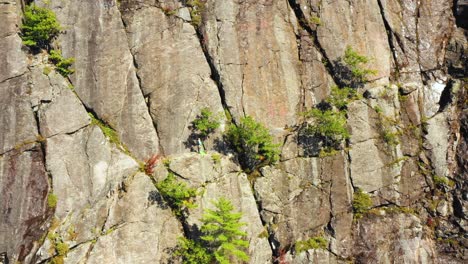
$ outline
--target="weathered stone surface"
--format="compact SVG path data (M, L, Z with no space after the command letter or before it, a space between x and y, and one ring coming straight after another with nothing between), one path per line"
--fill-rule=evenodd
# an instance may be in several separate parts
M10 261L23 261L26 256L35 245L33 243L41 237L45 231L45 225L47 218L47 194L49 190L48 178L44 165L44 157L41 148L39 144L30 144L21 151L15 150L0 156L0 252L5 252Z
M351 136L350 140L351 144L360 143L372 139L378 139L379 137L378 127L379 119L376 111L365 102L358 101L350 104L349 109L349 117L347 122Z
M60 220L64 219L69 215L78 212L88 204L92 206L95 203L106 196L108 192L114 190L116 185L121 182L123 178L127 177L136 171L138 166L134 160L123 154L108 142L105 137L97 126L91 126L80 130L70 135L62 134L49 138L47 144L47 169L53 176L52 180L54 193L58 196L58 201L55 214Z
M361 54L373 59L367 67L373 69L377 69L378 73L374 78L380 78L389 77L392 57L380 9L377 1L370 2L338 0L340 1L320 1L314 6L310 6L310 10L317 9L319 10L318 16L321 24L317 28L317 38L326 53L329 60L336 66L342 57L347 46L349 46ZM355 34L355 32L360 32L360 34Z
M356 242L355 247L356 257L356 261L360 261L380 263L435 263L434 258L436 254L433 241L426 237L426 232L421 222L416 216L408 214L392 214L388 215L369 217L360 221L356 231Z
M314 37L309 35L307 31L304 30L300 32L300 41L299 58L302 63L301 76L302 92L301 97L303 107L312 107L319 103L328 97L329 89L334 83L332 78L325 67L325 59L321 53L316 48L314 44ZM301 109L299 110L303 111L306 109Z
M39 109L39 118L41 134L44 137L50 137L59 134L72 133L86 126L90 123L90 118L82 104L73 92L68 88L66 83L63 78L59 77L57 73L50 73L49 78L51 81L50 87L55 91L50 103L43 103Z
M56 0L50 2L50 7L56 12L59 22L67 28L65 34L59 36L60 42L64 57L76 57L74 65L76 72L70 77L77 93L87 107L92 109L97 115L101 119L117 130L124 145L140 159L146 159L158 151L158 138L138 83L133 58L129 50L127 39L121 17L115 1L102 0L96 1L92 0L67 2Z
M381 1L383 9L383 14L391 30L389 33L392 35L391 41L397 60L397 65L402 73L409 73L422 71L438 68L436 67L442 63L446 41L452 30L453 22L451 11L451 2L447 1L433 1L429 0L419 3L409 0L402 1L392 0Z
M191 209L187 222L194 230L201 225L200 220L203 214L204 210L208 208L213 209L213 201L223 197L231 201L237 211L242 213L241 221L247 223L245 229L250 245L248 251L250 258L249 263L270 263L272 254L267 238L261 235L265 230L262 224L255 200L247 175L238 170L239 167L232 162L228 156L221 155L220 162L216 164L210 155L203 156L196 153L192 153L176 157L172 157L169 167L170 170L181 176L179 180L186 180L189 185L200 190L201 196L196 199L197 208ZM157 175L156 178L162 178Z
M148 176L138 172L134 177L125 189L125 190L110 209L108 217L102 232L107 234L98 238L87 259L86 263L101 263L105 262L120 263L168 263L171 258L171 250L177 245L177 238L183 235L181 225L176 219L171 210L167 208L163 209L161 205L151 199L151 193L157 191Z
M233 162L233 156L224 156L216 152L208 152L207 156L194 153L188 153L174 157L174 158L169 157L168 159L170 163L169 169L184 179L190 182L190 185L198 188L203 186L207 182L211 182L215 181L226 174L240 172L241 170L239 165ZM166 175L156 174L157 180L162 180Z
M292 245L298 240L306 240L316 234L319 229L327 224L330 219L330 202L329 197L330 179L322 178L321 169L317 159L313 160L307 159L296 159L287 162L296 164L288 164L289 168L294 168L295 175L287 173L281 170L266 167L262 169L262 175L264 176L257 179L254 187L258 198L261 200L261 213L262 219L267 225L270 232L274 233L274 239L279 243L281 247L287 247Z
M19 14L21 10L21 3L17 0L2 0L0 3L0 21L2 21L0 28L0 46L2 50L0 53L0 84L7 79L15 77L25 73L27 64L27 58L21 49L22 44L20 38L17 34L17 26L20 22L20 18Z
M300 81L297 44L294 29L295 18L290 10L286 1L247 1L239 2L230 0L221 2L211 0L205 5L210 6L211 12L206 14L206 21L202 30L204 41L211 58L211 62L219 75L227 105L235 119L248 114L271 128L281 129L286 125L294 125L300 100Z
M45 229L71 247L64 263L168 263L176 238L183 235L180 224L161 199L150 178L138 172L140 165L107 141L99 128L91 126L85 108L117 130L123 142L140 161L158 152L166 159L165 165L159 160L153 175L156 181L164 180L170 170L181 180L202 191L197 199L198 208L190 211L189 224L198 225L204 208L212 208L211 200L226 196L242 212L250 244L251 263L269 263L284 251L288 263L340 263L350 260L365 263L465 263L467 258L467 188L466 97L457 98L457 90L466 92L466 84L461 79L466 77L466 32L454 26L453 11L458 26L464 26L465 1L401 0L355 1L344 0L234 1L200 0L200 7L190 7L189 1L167 0L34 1L39 5L51 7L58 15L63 31L51 46L62 49L65 57L74 56L76 73L70 76L78 96L68 89L70 83L55 72L46 51L29 55L18 34L23 0L0 0L0 219L0 256L8 255L10 262L43 263L51 260L54 240L38 241ZM234 156L226 156L210 151L205 155L187 152L196 149L189 125L206 105L216 114L227 107L236 123L243 115L250 115L266 125L282 145L281 162L248 177L240 169ZM319 155L320 147L302 144L298 131L302 117L298 114L325 99L338 78L340 58L348 45L360 53L374 59L366 66L379 72L357 91L366 97L350 104L346 110L351 137L336 155L323 158L309 158ZM353 220L352 193L357 187L369 192L376 207L391 204L414 208L419 216L374 211L360 220ZM324 236L329 241L327 250L311 250L299 254L292 249L295 242L316 235ZM228 149L220 134L225 124L205 142L206 149ZM51 193L50 182L58 199L57 209L48 208L46 198ZM387 144L383 132L394 132L400 143ZM445 176L450 182L433 186L432 175ZM192 16L199 11L202 22L195 27ZM426 224L435 230L426 232Z
M23 145L36 141L38 134L36 121L27 94L30 89L27 84L27 76L23 76L11 79L4 82L0 83L0 118L2 125L0 128L0 155L15 148L19 148Z
M372 139L361 143L354 144L350 151L351 161L350 165L351 169L351 176L354 186L358 187L367 192L371 192L390 185L394 183L394 177L400 173L392 169L392 167L386 165L387 158L386 156L380 157L381 153L378 148L379 141L378 141Z
M220 96L217 88L210 76L211 72L201 47L200 42L193 26L175 16L168 16L158 7L154 6L154 1L143 1L137 4L131 1L123 1L121 7L129 41L130 50L134 56L136 65L138 65L138 75L144 95L148 100L151 115L157 127L162 149L166 155L185 152L195 144L194 139L190 138L191 132L189 128L192 122L200 112L200 108L207 107L214 113L223 113Z
M447 116L443 113L439 113L432 118L427 121L427 135L425 135L426 140L426 144L424 146L430 153L431 164L433 167L436 175L441 176L448 176L447 163L447 156L448 144L449 130L447 122Z
M341 263L337 259L335 255L326 250L316 249L312 249L301 253L297 255L292 259L290 263L295 264L306 264L311 263L324 264L328 264Z
M460 29L456 29L453 34L453 35L448 44L446 54L446 62L448 66L449 73L453 76L460 78L468 75L468 70L466 66L468 65L468 43L465 31ZM466 11L468 14L468 5L466 5Z

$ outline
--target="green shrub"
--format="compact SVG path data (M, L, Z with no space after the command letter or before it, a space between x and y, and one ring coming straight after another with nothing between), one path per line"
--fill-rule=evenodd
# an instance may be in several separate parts
M57 196L55 194L51 193L49 193L47 199L47 203L49 208L55 208L57 204L58 200Z
M373 204L371 199L369 195L361 190L359 187L354 193L353 202L353 209L355 214L355 218L361 218L363 214L367 213L372 206Z
M355 51L349 46L347 46L343 60L345 63L349 68L352 74L353 79L358 82L361 83L367 82L369 76L377 74L377 72L378 71L365 68L364 65L371 61L370 60L370 59L365 56L361 55Z
M174 255L182 258L184 264L208 264L213 263L214 257L212 253L205 247L204 247L202 243L189 239L183 237L179 239L178 244L175 251L174 250Z
M305 116L313 118L315 122L314 125L308 127L307 130L308 133L313 134L320 137L324 139L326 147L334 146L338 145L341 141L350 137L349 133L346 126L346 118L345 113L341 112L337 112L332 110L327 110L323 111L315 108L305 113Z
M249 246L249 241L243 238L248 234L245 232L240 230L246 223L239 222L242 216L242 213L236 213L232 212L234 207L230 201L224 198L220 198L217 202L213 203L217 209L213 210L207 209L201 221L203 224L200 229L203 234L201 237L214 252L215 259L220 263L230 263L230 257L245 261L248 261L249 258L245 251Z
M61 54L60 50L51 50L50 52L49 61L56 65L56 69L62 76L66 77L71 74L74 73L74 69L70 69L71 65L74 63L75 59L73 58L66 58L68 59L63 58L62 54Z
M360 97L357 93L356 89L355 89L348 87L339 88L337 85L331 87L331 91L330 95L327 99L326 101L340 110L346 109L348 104L353 101L360 99Z
M186 183L177 180L175 175L173 173L169 173L167 177L162 181L156 184L156 188L158 189L160 193L174 211L177 216L183 216L183 213L188 209L196 207L196 206L193 202L193 198L197 195L196 189L188 187Z
M197 117L192 123L194 128L198 131L200 136L205 139L210 134L216 130L220 125L219 117L215 117L213 113L209 110L210 109L206 107L201 109L201 113Z
M399 133L390 131L390 129L383 129L381 132L382 139L390 146L397 146L399 143Z
M184 238L180 239L175 254L182 257L184 263L214 263L229 264L232 260L237 259L241 261L248 261L249 257L245 251L249 246L249 242L245 238L246 232L241 231L241 227L247 224L240 222L242 214L232 212L234 208L231 202L224 198L221 198L214 203L216 210L207 209L201 219L202 225L200 229L201 233L201 240L197 241Z
M280 150L278 144L273 144L273 138L270 134L267 128L260 123L256 122L252 117L248 116L241 118L239 125L231 124L226 134L227 139L239 155L239 158L241 165L245 170L250 171L260 166L274 163L279 160Z
M50 43L53 38L59 34L61 27L56 18L54 12L46 8L37 7L36 5L32 4L25 7L24 19L23 24L21 27L21 37L23 41L23 44L34 49L48 48Z
M310 250L311 249L326 249L328 246L328 241L324 238L320 236L316 236L309 239L305 241L297 241L295 244L295 250L297 254L301 253L301 252Z

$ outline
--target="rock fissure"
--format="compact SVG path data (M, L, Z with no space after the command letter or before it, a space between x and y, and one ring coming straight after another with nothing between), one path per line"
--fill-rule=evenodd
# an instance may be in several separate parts
M395 35L386 17L385 10L382 4L382 0L378 0L377 2L379 7L381 16L386 30L388 41L389 48L390 48L393 59L393 64L395 68L394 70L397 74L400 72L396 51L396 49L394 45L394 41Z
M223 86L220 73L219 73L214 61L213 57L210 55L209 50L205 43L203 35L198 28L195 28L197 37L199 41L201 49L202 49L205 59L208 64L211 71L211 79L213 80L217 87L222 106L223 106L224 110L228 112L231 117L231 113L230 108L227 103L226 99L226 95Z
M319 42L317 32L310 27L307 23L303 12L300 6L300 4L296 3L296 0L288 0L289 5L295 13L298 22L301 27L306 30L313 39L314 46L324 59L325 61L330 62L331 61L327 54L325 50ZM328 73L333 79L336 84L340 84L341 82L337 76L332 64L331 63L327 63L324 65Z

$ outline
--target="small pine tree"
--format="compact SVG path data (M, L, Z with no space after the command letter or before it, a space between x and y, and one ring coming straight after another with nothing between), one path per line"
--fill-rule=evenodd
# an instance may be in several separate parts
M206 247L205 247L199 242L189 239L183 237L179 239L178 245L173 255L177 256L182 257L184 264L208 264L213 263L214 256L210 253Z
M36 5L32 4L25 7L24 19L23 24L21 27L21 36L23 40L23 44L34 49L48 48L50 42L53 38L59 34L61 27L57 20L54 12L46 8L37 7Z
M212 133L220 126L220 122L218 117L215 117L213 113L211 112L209 108L206 107L201 109L201 113L197 117L192 123L194 129L196 129L199 133L199 134L202 139L207 139L208 135Z
M158 189L160 193L174 211L177 216L182 217L184 212L188 209L196 207L196 204L193 203L193 198L196 197L197 192L196 189L188 187L186 183L177 180L173 173L169 173L167 177L162 181L156 184L156 188Z
M249 246L249 242L243 239L247 234L239 229L246 224L239 221L243 215L240 213L232 213L234 207L230 201L224 198L221 198L213 204L216 206L216 210L207 210L201 220L203 224L201 228L202 233L205 234L200 238L206 242L209 248L214 250L214 256L217 261L222 264L230 264L230 259L235 258L245 261L247 261L249 258L245 251Z
M263 164L266 165L274 163L279 159L280 152L279 145L273 143L273 138L270 134L267 128L260 123L256 122L252 117L246 116L240 120L239 126L232 124L229 128L226 134L227 139L239 154L240 163L245 170L250 171Z
M307 117L312 117L316 123L314 125L307 128L307 132L323 139L325 147L329 147L333 148L338 149L340 142L345 139L348 139L350 136L346 126L346 117L344 112L338 112L331 110L322 110L314 108L304 114Z
M370 62L372 60L365 56L361 55L355 51L349 46L347 46L343 60L349 68L351 70L352 76L354 80L353 81L360 83L364 83L368 81L369 76L377 74L377 71L375 70L364 68L364 65Z
M206 210L201 220L202 224L200 229L201 235L200 240L193 240L185 238L180 238L178 245L173 254L182 257L183 263L196 264L208 264L212 263L229 264L235 259L243 261L248 261L249 257L245 251L249 246L249 242L245 240L246 232L241 231L241 227L246 224L239 221L243 214L232 212L234 208L231 202L224 198L221 198L214 203L216 210Z
M62 55L60 50L51 50L50 52L49 61L50 61L56 65L56 69L62 76L66 77L71 74L74 73L74 69L70 69L71 65L74 63L75 59L73 58L69 58L65 59Z

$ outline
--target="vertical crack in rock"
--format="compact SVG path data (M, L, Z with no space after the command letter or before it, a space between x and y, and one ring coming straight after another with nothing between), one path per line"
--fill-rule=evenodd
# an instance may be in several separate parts
M226 98L225 93L222 82L221 81L220 73L218 71L214 62L214 59L209 52L208 48L204 43L203 39L203 35L198 28L195 28L196 34L198 38L200 45L206 60L210 68L211 72L211 79L215 82L216 86L218 89L219 95L221 99L221 103L225 111L229 111L227 112L232 116L229 108L226 102Z
M377 0L380 11L381 16L386 30L389 47L391 51L394 64L394 72L398 74L400 70L399 71L399 67L396 53L396 49L394 45L394 35L395 35L385 15L385 10L382 3L382 0Z
M295 14L298 22L300 26L308 32L313 38L314 45L317 50L326 61L330 62L333 61L329 59L325 50L321 45L318 39L318 37L317 32L312 29L305 21L307 21L303 12L300 7L300 4L298 3L294 0L288 0L289 6L291 7ZM338 79L332 64L330 63L326 63L328 64L324 65L329 74L333 79L336 84L341 83L339 79Z
M280 246L279 248L280 243L274 239L275 235L274 232L270 233L270 229L267 226L267 222L263 219L261 211L265 211L264 210L262 206L262 202L261 197L259 197L257 192L255 190L255 182L251 183L250 183L252 191L255 201L257 208L258 214L263 227L267 231L268 235L268 243L272 251L273 257L279 257L280 251L279 253L280 248ZM260 170L257 172L263 177L265 177Z
M138 81L138 87L145 102L148 113L148 114L152 120L152 124L154 129L157 136L158 144L158 151L164 155L164 150L160 141L160 139L156 121L150 113L149 104L149 97L145 96L145 95L142 88L142 82L138 72L139 68L136 59L135 55L132 50L130 46L130 40L127 31L128 26L125 22L122 16L121 9L117 8L119 15L121 21L124 29L125 29L125 34L127 41L127 46L129 53L132 57L133 66L135 70L135 74Z

